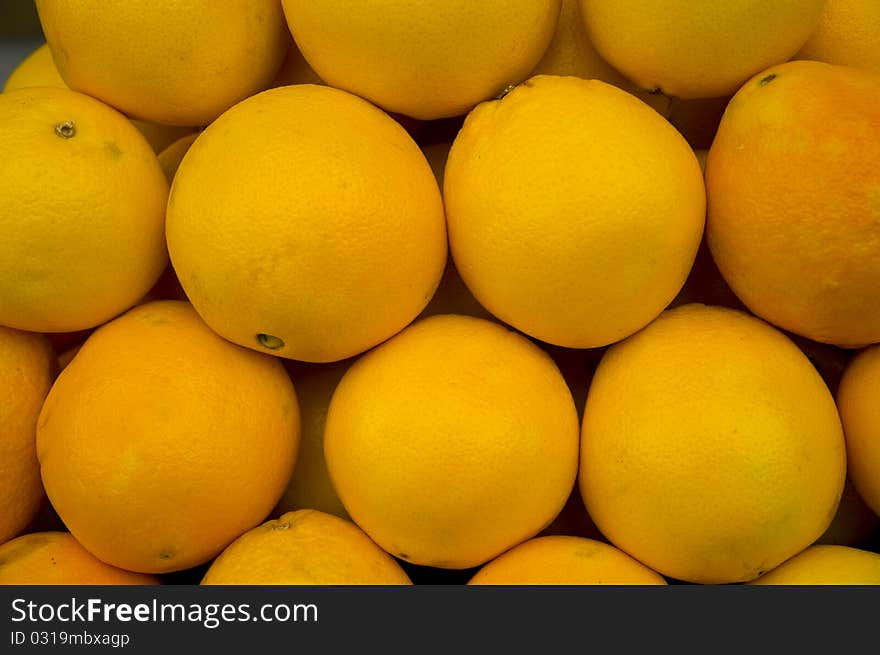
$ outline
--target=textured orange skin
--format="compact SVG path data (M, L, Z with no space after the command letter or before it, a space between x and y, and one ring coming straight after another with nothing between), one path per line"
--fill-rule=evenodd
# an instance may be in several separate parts
M10 74L3 87L3 92L11 91L16 89L37 86L46 86L64 89L68 88L56 67L52 58L51 53L47 45L43 44L30 53Z
M122 114L89 96L64 89L45 87L31 87L0 94L0 151L15 154L0 161L0 318L0 324L38 332L72 332L100 325L131 307L155 283L168 261L164 237L164 218L168 187L154 152L145 139Z
M751 0L701 0L697 3L678 0L579 0L586 28L597 50L605 59L642 88L659 90L668 95L683 98L713 98L731 94L747 79L762 69L788 60L805 42L818 23L825 0L774 0L770 2Z
M863 500L876 514L880 515L880 345L875 345L863 351L852 360L845 371L838 390L837 400L846 439L850 478Z
M4 87L4 92L22 88L38 86L46 86L65 89L69 88L62 78L57 69L48 46L44 43L22 61L9 77ZM132 124L142 133L156 153L160 152L174 141L192 131L194 128L163 125L131 119Z
M570 536L547 536L532 539L516 546L485 565L470 579L468 585L596 585L601 584L624 585L666 585L663 577L609 544L586 538Z
M345 4L336 0L283 0L283 7L289 27L305 58L320 78L330 85L356 94L388 110L423 120L429 120L465 114L478 103L500 94L507 86L521 82L537 64L550 42L560 11L560 0L496 0L476 2L469 0L371 0Z
M813 543L828 527L837 510L844 483L846 463L843 434L832 395L805 355L782 333L743 311L693 304L669 310L639 333L608 349L593 378L583 416L579 486L590 516L611 543L665 576L697 583L728 583L751 580Z
M159 580L154 576L131 572L108 565L96 558L82 547L70 533L50 531L27 534L0 545L0 585L159 585Z
M577 462L577 412L568 386L550 356L522 336L496 323L461 315L439 315L423 319L357 360L342 378L331 399L325 434L325 456L331 479L351 518L385 550L412 563L461 570L481 564L545 528L562 509L574 484Z
M756 585L880 585L880 554L864 550L844 546L826 545L815 545L808 548L768 573L749 583Z
M671 99L663 94L641 89L604 60L596 50L587 32L582 18L578 0L562 0L562 7L553 38L539 63L529 76L540 75L574 76L586 79L597 79L620 88L633 94L663 115L668 115Z
M828 63L858 67L880 74L880 5L876 0L826 0L823 12L818 27L794 58L823 61Z
M134 118L155 123L184 126L207 125L232 105L268 87L282 63L289 41L279 0L131 0L110 4L102 0L36 1L43 30L60 74L70 87L98 98Z
M451 252L458 272L479 303L501 320L541 341L571 348L601 347L627 337L655 318L679 292L695 259L705 221L705 190L698 160L684 138L662 117L631 94L599 80L539 75L518 86L502 99L481 104L469 114L450 151L445 171L444 195Z
M221 553L205 574L201 585L410 585L411 581L399 564L378 546L356 525L337 516L309 509L284 513L279 519L268 521L241 536Z
M880 76L855 69L815 62L795 61L768 69L747 82L729 103L708 156L706 175L708 198L707 240L718 267L733 291L753 313L780 327L813 340L851 348L880 341L880 191Z
M447 247L442 198L425 156L404 129L381 110L354 95L322 85L294 85L268 90L233 107L198 136L177 169L168 203L166 234L171 260L187 296L213 330L237 344L285 358L314 362L331 362L354 356L384 341L410 323L428 303L442 276ZM274 336L284 343L271 351L257 336L261 334Z
M37 420L45 397L53 381L57 365L55 354L48 340L42 335L24 332L0 326L0 544L21 533L38 512L44 496L35 446Z
M136 307L95 332L60 375L45 401L38 424L37 451L46 493L63 521L80 542L103 561L129 570L156 573L187 569L209 560L239 535L263 521L280 497L291 475L299 438L299 412L294 390L280 360L233 345L209 330L187 302L157 301Z

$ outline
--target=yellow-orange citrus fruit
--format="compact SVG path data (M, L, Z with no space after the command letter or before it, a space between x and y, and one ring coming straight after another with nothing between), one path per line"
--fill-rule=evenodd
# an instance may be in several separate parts
M102 0L36 0L40 21L54 60L63 79L71 88L101 99L132 117L151 122L173 125L206 125L235 103L268 87L281 65L289 40L279 0L137 0L109 3Z
M43 44L36 49L13 70L5 85L4 91L40 86L46 86L64 89L69 88L61 77L56 67L50 51L47 45ZM156 124L137 120L131 120L132 124L143 134L155 152L159 152L177 139L192 131L192 128Z
M864 350L852 360L843 375L838 391L837 400L846 440L849 475L860 496L875 513L880 515L880 344Z
M420 320L354 362L337 386L330 404L325 433L325 455L331 479L351 518L387 552L413 563L457 570L480 565L516 544L537 534L558 514L573 488L577 466L578 420L573 399L557 367L546 353L522 336L498 324L478 318L454 315L439 315Z
M546 536L529 540L511 549L485 565L472 577L468 585L662 585L667 583L663 577L613 546L596 540L571 536Z
M387 110L426 120L464 114L480 102L497 95L510 85L521 82L540 60L552 37L560 10L561 0L495 0L491 2L473 2L469 0L425 0L415 4L409 0L368 0L355 3L343 3L336 0L282 0L289 28L306 60L321 78L332 86L352 92L373 102Z
M808 40L796 55L796 59L816 60L834 64L851 66L865 69L880 75L880 4L875 0L826 0L819 24Z
M159 580L153 576L123 570L102 562L80 545L69 532L48 531L26 534L0 545L0 585L159 585Z
M37 449L45 491L61 519L79 541L102 561L130 570L154 573L186 569L207 561L237 537L266 519L287 485L295 460L299 430L298 405L293 385L279 360L232 344L211 332L187 302L159 301L139 306L97 330L59 376L46 399L38 422Z
M45 397L52 383L56 370L57 360L50 343L42 335L20 331L0 326L0 544L20 534L39 511L43 496L43 491L35 446L37 420Z
M768 571L814 542L828 527L836 511L844 483L846 458L842 430L832 395L805 355L782 332L739 310L694 304L668 310L648 327L607 351L597 370L589 390L582 427L580 489L590 515L610 542L659 573L676 579L701 583L745 582Z
M155 283L167 262L164 234L164 218L168 187L156 157L146 140L121 114L92 98L69 90L35 87L0 93L0 235L0 324L31 331L50 332L76 331L101 324L132 306Z
M663 117L633 96L604 82L571 77L535 76L500 100L480 104L467 118L451 149L445 172L444 191L451 251L457 270L477 300L495 316L531 336L556 345L578 348L604 346L632 334L656 317L678 293L692 265L701 238L705 216L705 192L699 163L685 140Z
M16 66L7 79L3 88L4 92L37 86L45 86L64 89L68 88L57 69L52 58L51 52L45 43L37 48Z
M732 94L745 80L765 68L789 60L806 41L818 23L825 0L775 0L771 3L752 0L704 0L695 3L676 0L579 0L587 31L597 50L607 61L642 88L662 90L665 94L685 98L707 98Z
M880 554L864 550L844 546L826 545L814 545L793 557L771 571L750 583L756 585L880 585Z
M236 105L201 133L184 158L174 179L168 206L166 232L171 259L185 292L208 325L234 343L287 358L316 362L340 360L358 354L390 337L411 322L427 304L439 283L446 260L446 236L441 194L424 155L402 127L381 110L349 93L325 86L295 85L269 90Z
M351 359L325 364L311 364L287 360L285 363L295 385L299 402L301 421L300 443L294 471L289 484L275 510L276 515L299 509L314 509L344 518L348 515L330 479L324 455L324 434L328 408L334 391L339 381L352 363Z
M579 0L562 0L561 11L554 35L541 60L532 72L532 76L540 74L563 76L574 76L586 79L598 79L623 89L637 96L663 115L667 114L669 108L670 100L667 96L641 89L606 62L596 50L586 30L579 5Z
M269 521L247 532L227 547L211 565L202 581L203 585L407 585L412 583L399 564L376 544L356 525L337 516L308 509L283 514L279 519Z
M748 82L729 103L709 153L706 174L708 197L707 239L716 263L732 289L753 313L786 330L817 341L853 348L880 341L880 158L880 77L857 69L807 61L794 61L766 70Z

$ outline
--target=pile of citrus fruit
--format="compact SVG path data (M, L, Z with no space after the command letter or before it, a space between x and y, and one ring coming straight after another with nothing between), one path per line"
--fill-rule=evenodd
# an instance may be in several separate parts
M880 5L873 0L710 0L693 4L669 0L362 0L35 0L46 42L13 71L0 100L0 584L669 584L880 584Z

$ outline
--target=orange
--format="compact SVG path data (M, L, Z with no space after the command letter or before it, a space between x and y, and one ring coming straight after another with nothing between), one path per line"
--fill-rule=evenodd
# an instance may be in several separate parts
M577 466L578 418L573 399L560 372L546 353L522 336L492 322L468 316L440 315L420 320L354 362L335 389L328 412L324 445L330 477L351 518L376 542L394 556L416 564L460 570L481 564L545 528L561 510L573 487Z
M289 484L275 510L275 515L299 509L314 509L344 518L348 515L330 479L324 455L324 436L327 414L332 395L338 383L353 361L348 359L343 361L326 364L311 364L286 360L286 366L296 387L301 419L300 443L294 471Z
M823 545L816 545L808 548L776 568L750 583L758 585L880 585L880 554L845 546Z
M708 195L707 239L716 263L732 289L753 313L784 329L816 341L852 348L880 340L880 183L880 77L857 69L799 60L767 70L750 80L729 103L708 156L706 176Z
M7 79L3 88L4 92L36 86L47 86L64 89L68 88L57 69L52 58L51 52L45 43L37 48L16 66Z
M451 252L457 270L477 300L497 318L542 341L572 348L591 348L613 343L644 327L672 301L686 279L700 243L705 216L705 193L699 162L685 140L660 115L635 97L604 82L571 77L535 76L499 100L481 104L467 118L452 147L445 171L444 192Z
M880 515L880 346L872 346L856 356L845 370L838 389L837 400L846 440L849 472L850 477L860 496L875 513Z
M66 532L49 531L27 534L0 545L0 585L159 585L159 580L153 576L123 570L109 565L96 558L79 544L71 534Z
M305 58L320 78L332 86L352 92L390 111L425 120L461 115L480 102L499 94L509 85L521 82L540 60L552 37L560 11L561 0L496 0L492 2L474 2L470 0L372 0L346 4L336 0L283 0L282 4L290 30Z
M837 509L844 483L846 459L843 436L833 397L805 355L782 333L758 319L738 310L694 304L669 310L640 332L607 350L589 388L582 428L579 486L589 514L611 543L665 576L697 583L728 583L752 580L812 544L828 527Z
M469 585L597 585L601 584L622 585L666 585L664 578L615 547L592 539L570 536L547 536L532 539L515 547L483 566L469 581Z
M0 326L0 509L0 544L23 532L38 511L44 496L35 446L37 420L45 397L53 381L57 364L56 355L45 336L20 331Z
M817 60L833 64L846 65L865 69L880 74L880 4L875 0L826 0L818 27L796 55L795 59Z
M284 514L278 519L269 521L247 532L235 541L211 564L202 581L203 585L410 585L409 577L394 559L380 548L361 530L351 522L323 512L305 509Z
M596 50L584 25L578 0L562 0L561 11L554 35L542 58L531 74L533 76L537 74L579 77L585 79L597 79L628 91L650 105L661 114L666 115L669 109L670 97L639 88L604 60Z
M637 2L622 2L618 0L579 0L587 31L597 50L608 62L644 89L657 89L668 95L684 98L708 98L732 94L747 79L764 68L786 61L804 44L818 24L825 0L775 0L771 3L752 0L703 0L697 3L674 0L641 0Z
M3 91L10 91L20 88L25 88L37 86L47 86L64 89L68 88L58 71L52 58L51 52L45 43L31 53L26 59L22 61L10 75L5 84ZM175 140L192 131L193 128L162 125L135 120L131 120L132 124L143 134L155 152L159 152Z
M130 570L155 573L187 569L209 560L239 535L262 522L280 498L291 474L298 444L299 418L296 394L279 360L229 343L210 331L187 302L159 301L138 306L94 332L59 377L45 401L38 424L37 449L45 491L61 519L83 546L104 562Z
M168 261L164 237L164 217L168 188L157 159L146 140L120 113L85 95L57 88L33 87L0 94L0 151L6 154L0 162L0 306L0 325L41 332L69 332L97 326L131 307L154 284Z
M35 0L41 24L59 72L70 87L98 98L137 119L171 125L206 125L235 103L268 87L281 65L289 40L279 0L132 0L110 4L101 0L72 0L60 3L53 0Z
M424 155L402 127L381 110L349 93L325 86L295 85L269 90L238 104L202 132L183 159L174 179L168 205L166 233L171 260L186 294L205 321L218 333L237 344L290 359L317 362L338 361L367 350L401 330L421 312L437 288L446 260L446 236L441 194Z

